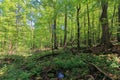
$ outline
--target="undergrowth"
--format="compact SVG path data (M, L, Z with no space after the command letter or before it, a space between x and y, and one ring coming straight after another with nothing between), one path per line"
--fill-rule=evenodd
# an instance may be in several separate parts
M47 76L51 79L49 80L55 80L56 76L57 78L56 74L60 71L65 75L64 80L78 80L78 78L81 79L85 79L86 75L88 75L90 74L89 65L88 63L92 63L94 64L106 72L113 75L112 77L115 79L120 79L119 74L120 76L120 71L116 69L118 69L120 65L118 61L119 59L116 55L112 54L106 55L96 55L85 53L74 54L69 51L66 51L61 50L53 52L57 54L58 55L52 56L53 53L49 51L39 53L35 54L35 53L29 56L15 55L1 55L0 58L0 80L42 80L43 75ZM46 55L50 55L51 56L46 56ZM42 73L45 72L46 74Z

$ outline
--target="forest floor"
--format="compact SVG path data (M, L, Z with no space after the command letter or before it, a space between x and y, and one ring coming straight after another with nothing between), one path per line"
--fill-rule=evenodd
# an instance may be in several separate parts
M59 77L63 78L62 80L120 80L120 59L118 55L114 53L115 54L109 53L111 54L105 54L99 53L98 55L89 53L73 53L69 50L66 50L63 49L59 50L55 50L53 54L52 51L46 51L35 53L23 53L23 55L19 55L15 54L11 55L0 55L0 80L60 80L62 79L56 79Z

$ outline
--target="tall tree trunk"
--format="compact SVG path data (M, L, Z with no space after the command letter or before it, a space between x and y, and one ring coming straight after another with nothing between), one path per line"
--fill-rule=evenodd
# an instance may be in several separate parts
M74 41L73 40L73 33L74 31L72 27L72 18L70 22L71 22L70 26L71 24L70 29L70 42Z
M94 12L92 12L92 16L93 14L92 19L92 42L94 46L95 44L95 27L94 20L95 22L94 18L95 20L94 15L95 17Z
M120 25L120 4L119 2L118 9L118 24L119 22L118 27L119 25L117 32L117 38L120 43L120 27L119 29Z
M99 20L98 25L98 30L97 28L98 33L97 38L97 43L100 43L101 41L101 24Z
M63 43L63 39L62 38L64 37L60 36L60 47L62 47Z
M86 32L86 15L84 15L84 40L85 46L87 42L85 41L87 41Z
M90 23L90 18L89 11L89 7L87 3L87 11L88 23L88 47L92 46L91 45L91 41L90 36L91 29L90 26L91 28Z
M77 47L79 51L80 48L80 27L79 18L80 8L80 4L78 4L77 9L77 14L76 19L77 17Z
M114 19L116 12L116 2L114 5L114 8L111 21L111 28L110 33L110 37L112 37L113 30L114 26L113 28L114 24Z
M107 8L108 10L108 0L106 0L101 3L102 9L101 18L100 18L102 29L102 34L101 41L101 45L102 45L106 48L110 48L111 47L110 38L109 32L108 21Z
M63 26L65 26L64 33L64 47L68 46L67 45L67 9L65 12L65 22L64 20L65 25Z
M59 48L57 46L57 42L56 29L56 18L54 19L53 32L53 38L54 42L53 46L54 44L54 49L55 49Z

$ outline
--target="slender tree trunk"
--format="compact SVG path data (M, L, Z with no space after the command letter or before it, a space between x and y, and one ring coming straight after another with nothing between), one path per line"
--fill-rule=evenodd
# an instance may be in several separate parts
M91 45L90 33L91 31L90 26L91 28L90 23L90 18L89 11L89 7L87 3L87 11L88 23L88 47L92 46Z
M63 43L62 36L60 36L60 47L62 47Z
M3 46L3 50L5 53L5 48L7 44L6 37L7 39L7 29L5 27L5 32L4 36L3 40L4 39Z
M72 24L73 20L72 18L71 21L71 31L70 29L71 33L70 31L71 35L70 37L71 37L70 39L71 43L74 39L74 35L75 31L74 33L73 22Z
M57 46L57 42L56 29L56 17L54 20L53 31L53 35L54 45L54 49L55 49L59 48Z
M13 51L14 49L14 53L15 51L18 47L19 43L18 45L19 41L18 43L19 39L19 33L20 21L19 17L21 17L21 15L19 15L20 11L21 8L19 3L17 4L16 17L16 33L15 37L16 41L15 39L14 43L13 47L14 45L13 49L14 47Z
M86 15L84 15L84 40L85 46L87 42L85 41L87 41L86 32Z
M120 25L120 4L119 2L118 9L118 27L119 25L117 32L117 38L120 43L120 27L119 29Z
M64 27L65 25L64 34L64 49L67 45L67 9L65 9L65 19L64 24L65 22ZM65 6L65 8L66 8L66 7Z
M72 20L69 22L71 22L70 26L71 24L70 28L71 26L70 31L70 43L73 39L73 31L72 24Z
M110 48L111 47L110 38L109 32L108 21L107 8L108 10L108 1L106 1L108 0L104 1L101 3L102 9L101 18L100 19L102 27L102 34L101 41L101 45L104 45L105 48Z
M98 29L97 30L98 30L98 35L97 35L97 43L100 43L101 42L101 23L100 20L98 21ZM99 14L99 17L100 17L100 14ZM100 12L99 12L100 13Z
M80 25L79 18L80 8L80 4L78 4L77 9L77 17L76 15L77 21L77 47L79 51L80 48Z
M95 44L95 31L94 18L94 12L91 14L93 14L92 19L92 43Z
M114 5L113 16L112 14L111 24L110 37L112 37L112 35L113 31L112 33L114 26L113 28L114 24L114 19L116 11L116 2Z

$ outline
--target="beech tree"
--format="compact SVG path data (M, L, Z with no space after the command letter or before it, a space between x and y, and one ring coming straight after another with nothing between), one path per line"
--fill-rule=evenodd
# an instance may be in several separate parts
M108 6L108 0L102 0L101 3L102 11L100 19L102 28L102 32L101 41L101 45L103 45L107 48L111 47L110 38L109 30L108 19L108 12L107 14Z

